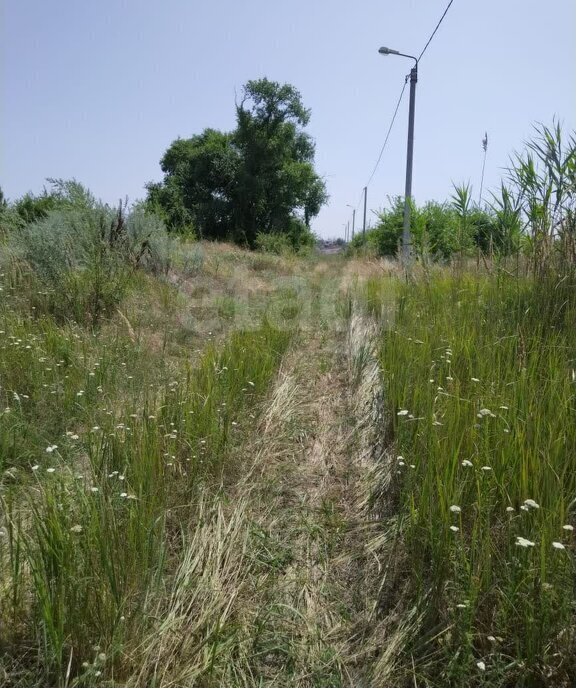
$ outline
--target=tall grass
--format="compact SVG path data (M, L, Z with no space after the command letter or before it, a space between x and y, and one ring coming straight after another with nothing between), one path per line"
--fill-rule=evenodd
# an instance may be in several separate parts
M0 308L0 616L0 662L12 677L27 673L22 685L94 685L103 680L122 680L135 673L130 654L157 623L148 600L163 596L182 544L197 527L198 507L226 481L233 481L243 470L230 462L230 451L252 425L257 405L270 384L292 334L265 325L248 332L236 331L220 346L209 344L194 367L184 361L168 366L163 358L108 327L94 334L73 323L59 325L49 316L36 317L6 285L8 296Z
M506 277L438 276L399 287L396 322L382 334L380 357L389 416L389 436L393 438L392 474L396 516L388 527L396 536L395 558L402 552L398 575L408 580L404 609L418 609L424 621L404 645L403 678L419 685L450 686L569 686L576 676L575 572L576 480L576 301L573 280L555 278L537 284Z

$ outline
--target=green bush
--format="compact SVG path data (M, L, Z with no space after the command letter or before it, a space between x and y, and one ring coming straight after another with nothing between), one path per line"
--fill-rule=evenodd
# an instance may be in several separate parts
M279 255L296 252L300 253L304 253L314 247L316 243L316 237L304 223L297 218L293 218L290 222L289 226L284 232L258 233L256 237L256 247L262 251Z

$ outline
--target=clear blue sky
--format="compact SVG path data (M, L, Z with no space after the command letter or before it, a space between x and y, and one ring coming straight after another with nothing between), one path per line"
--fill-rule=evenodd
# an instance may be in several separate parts
M346 204L356 204L375 161L410 62L401 58L380 56L376 51L381 44L409 53L419 53L448 0L212 0L206 3L189 0L3 0L1 14L0 184L9 198L42 188L45 177L77 178L105 201L113 202L127 194L131 201L144 196L144 182L161 178L158 160L173 138L190 136L208 126L230 130L234 125L234 96L247 80L263 76L296 85L312 113L310 131L317 141L317 169L326 179L331 200L312 226L322 236L340 235L350 212ZM488 131L489 145L485 185L496 186L510 153L529 135L534 121L550 122L557 114L569 129L576 128L576 1L570 0L456 0L421 63L417 97L414 190L417 200L444 199L451 193L451 181L470 180L478 192L484 131ZM369 208L385 205L387 196L403 193L407 120L407 96L379 169L369 189Z

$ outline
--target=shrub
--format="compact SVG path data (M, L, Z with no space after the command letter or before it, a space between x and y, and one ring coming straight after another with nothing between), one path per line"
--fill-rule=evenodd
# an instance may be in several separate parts
M52 313L60 319L72 318L77 321L95 324L122 300L134 269L143 268L157 273L166 271L169 264L169 241L162 222L139 207L129 213L122 204L115 210L93 201L90 196L84 195L82 200L71 201L68 206L48 213L46 217L30 224L11 234L9 249L14 259L27 265L39 287L35 293L34 308Z

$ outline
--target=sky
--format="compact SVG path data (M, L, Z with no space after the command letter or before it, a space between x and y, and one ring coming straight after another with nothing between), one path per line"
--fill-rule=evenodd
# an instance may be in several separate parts
M230 130L234 127L234 100L248 80L263 77L295 85L312 114L309 131L316 141L316 168L326 181L330 200L311 227L322 237L341 237L352 212L346 205L358 206L357 229L362 223L361 194L376 161L411 62L404 58L377 54L381 45L418 56L447 4L447 0L209 0L0 0L0 185L8 198L42 190L47 177L79 180L106 202L145 197L144 183L162 178L158 160L174 138L191 136L208 127ZM413 192L417 202L447 199L454 183L471 182L475 197L479 191L485 130L489 138L484 188L497 188L512 151L521 149L536 122L550 123L556 115L568 130L576 129L576 0L455 0L420 64L416 98ZM368 216L404 190L408 105L407 88L390 139L368 190Z

